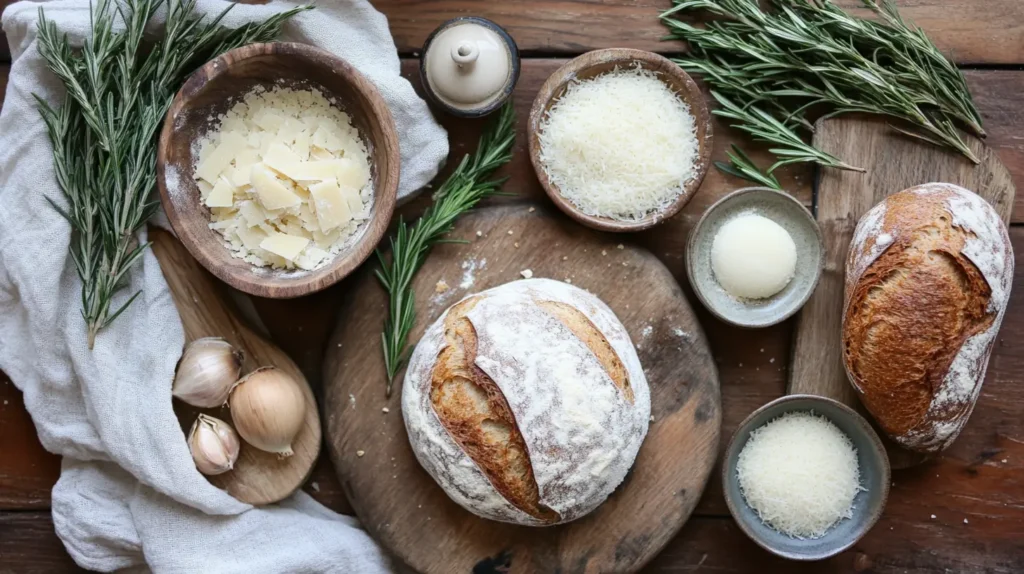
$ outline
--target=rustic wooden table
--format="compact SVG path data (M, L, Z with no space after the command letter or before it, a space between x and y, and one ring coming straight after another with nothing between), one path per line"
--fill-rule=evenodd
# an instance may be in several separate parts
M1024 288L1024 112L1021 105L1024 84L1024 1L1010 0L897 0L905 15L923 27L936 42L962 64L990 134L989 141L1012 172L1018 191L1010 235L1018 255L1016 286L979 403L963 435L942 457L916 469L893 472L893 489L881 521L855 548L823 563L799 564L776 559L749 541L735 525L726 509L716 470L692 519L646 570L652 572L706 571L725 572L1024 572ZM518 42L523 55L522 75L515 93L520 132L506 190L517 194L516 200L546 201L530 167L523 132L529 107L540 85L565 59L598 47L631 47L667 53L683 51L683 45L658 41L664 32L655 16L669 4L667 0L519 0L511 3L480 0L375 0L375 5L388 16L403 62L403 73L416 83L418 50L429 32L444 19L471 14L488 17L505 26ZM59 475L60 459L43 450L16 387L0 372L0 572L66 572L76 568L53 531L49 491ZM760 405L784 393L793 331L791 321L769 329L750 331L729 328L696 305L720 369L724 413L723 444L743 418ZM318 381L324 343L331 329L333 312L346 290L344 283L323 293L293 301L258 300L255 305L276 342L294 357L312 381ZM744 184L712 170L694 200L673 220L652 231L628 238L651 249L686 286L682 252L687 231L704 209L727 192ZM304 489L327 506L343 513L351 511L325 455ZM441 118L449 130L453 159L472 149L481 123ZM812 202L814 170L800 167L786 172L782 181L793 194L808 205ZM728 145L740 137L717 121L714 159L723 159ZM0 56L0 99L5 91L10 65L5 41ZM402 209L407 215L420 211L427 200L420 199ZM838 0L842 6L859 11L860 0Z

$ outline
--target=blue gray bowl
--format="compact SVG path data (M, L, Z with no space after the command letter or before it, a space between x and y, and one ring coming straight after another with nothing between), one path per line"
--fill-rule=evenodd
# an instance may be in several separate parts
M881 516L888 494L891 480L889 461L880 439L867 421L852 409L834 400L812 395L790 395L775 400L759 408L742 422L728 445L723 466L723 485L728 508L741 529L756 543L770 552L788 559L807 561L827 559L851 547L871 529ZM797 539L778 532L762 522L743 497L736 472L737 460L752 431L783 414L795 411L812 411L829 419L851 439L857 451L861 484L867 490L859 492L855 498L852 518L842 520L817 539Z

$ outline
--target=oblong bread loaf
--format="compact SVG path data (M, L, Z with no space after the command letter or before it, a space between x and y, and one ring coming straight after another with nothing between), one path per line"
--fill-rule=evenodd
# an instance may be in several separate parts
M895 193L871 209L858 223L847 259L842 338L844 362L847 374L869 412L891 438L906 448L921 452L937 452L950 446L965 425L979 396L989 358L1008 303L1014 268L1014 258L1006 227L994 209L976 193L951 184L931 183Z

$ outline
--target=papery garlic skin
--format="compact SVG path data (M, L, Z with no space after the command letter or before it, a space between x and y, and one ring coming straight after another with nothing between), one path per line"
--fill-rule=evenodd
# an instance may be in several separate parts
M216 475L224 473L232 469L238 457L240 449L240 441L238 435L232 427L224 421L201 413L191 428L188 438L189 448L197 468L202 473L208 475Z
M176 369L172 390L173 396L191 405L204 408L214 408L224 405L233 386L238 379L244 359L244 354L222 338L209 337L195 340L186 347Z
M229 404L236 429L245 441L258 449L285 457L293 455L292 443L304 424L306 411L306 398L300 382L281 370L271 367L262 367L247 375L233 388L229 400Z

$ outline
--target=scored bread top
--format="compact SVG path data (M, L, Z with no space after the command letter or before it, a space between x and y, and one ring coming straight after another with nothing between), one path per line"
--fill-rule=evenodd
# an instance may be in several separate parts
M562 523L582 516L606 499L625 476L646 433L650 414L650 392L629 336L609 308L591 294L561 282L539 279L514 282L471 296L451 307L425 334L412 356L403 389L403 412L412 445L422 465L456 502L478 515L502 521L536 525Z
M1013 257L1006 229L995 210L978 195L952 184L926 184L892 195L869 211L858 224L847 261L843 338L844 361L849 377L868 409L891 438L910 449L927 452L939 451L952 443L968 419L981 388L989 356L1008 301L1013 272Z

